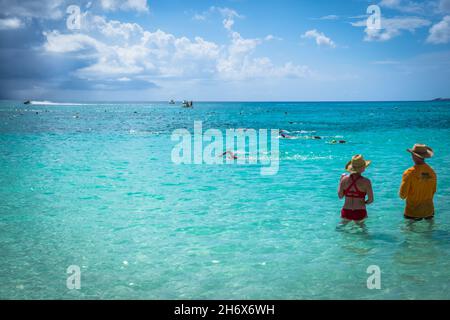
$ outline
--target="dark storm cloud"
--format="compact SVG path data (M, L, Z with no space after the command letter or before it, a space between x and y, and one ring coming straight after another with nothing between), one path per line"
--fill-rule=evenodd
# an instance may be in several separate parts
M22 0L18 1L4 0L0 0L0 6L2 9L0 16L12 16L22 18L30 18L53 19L57 19L61 18L64 14L64 5L68 2L64 0L45 0L41 1L31 0Z
M61 5L62 1L25 1L18 3L10 3L11 1L0 0L0 5L9 4L0 15L0 17L11 16L18 17L26 22L22 28L7 30L0 30L0 99L24 99L28 92L31 93L52 90L75 90L86 91L99 90L103 91L120 90L143 90L157 87L154 83L137 79L113 79L91 80L81 79L74 76L76 70L87 67L95 62L96 58L89 59L85 54L82 60L72 53L58 54L46 52L43 47L46 40L43 31L61 27L65 23L65 19L49 20L58 14L48 12L58 8L57 4Z
M50 54L44 52L36 45L40 41L29 40L34 45L10 45L5 47L2 42L0 49L0 98L7 99L21 98L22 92L36 87L43 88L58 88L64 80L60 79L67 79L76 69L88 66L93 61L76 59L68 54L64 55ZM16 92L20 92L18 97Z
M44 54L42 47L46 37L43 34L44 26L55 26L61 24L63 21L47 20L57 17L55 11L62 1L10 1L0 0L1 11L0 18L19 18L24 26L14 29L0 30L0 98L4 99L11 98L17 98L17 92L21 97L22 92L36 88L51 87L55 85L51 78L66 75L71 72L78 62L75 62L63 56L52 56Z
M0 50L0 85L0 99L26 99L26 92L33 92L37 88L41 90L68 90L91 91L96 90L101 91L124 90L143 90L158 87L153 83L145 80L124 78L120 79L115 78L98 80L90 80L77 78L73 73L79 69L88 66L96 60L76 59L72 54L49 54L33 48L28 49L22 48L4 48Z

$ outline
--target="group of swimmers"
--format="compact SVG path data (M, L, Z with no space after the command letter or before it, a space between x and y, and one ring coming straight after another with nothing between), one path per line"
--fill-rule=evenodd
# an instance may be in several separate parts
M404 212L404 218L417 221L425 219L430 221L434 216L434 206L433 199L437 186L437 179L436 174L430 166L425 163L425 159L430 158L435 154L430 147L422 144L415 144L413 148L407 150L412 156L414 166L406 170L403 175L399 194L400 198L407 201ZM371 181L361 175L371 162L364 159L362 155L355 155L347 164L345 168L350 174L343 174L340 179L338 190L338 197L341 199L345 197L345 202L341 212L341 217L345 223L352 221L359 223L367 218L367 213L366 206L374 202L374 196Z
M280 138L285 139L301 139L299 138L307 139L318 140L322 140L322 137L320 136L305 136L307 137L301 136L296 136L290 135L288 131L281 129L280 128L279 133ZM344 144L347 142L344 140L332 140L327 143L331 144Z
M289 135L289 132L285 130L281 129L279 131L279 137L283 139L297 139L302 138L307 139L320 140L323 138L319 136L303 137ZM230 151L225 151L227 152L224 152L219 156L228 158L230 160L237 160L238 156L234 152ZM344 144L347 142L344 140L333 140L327 143L331 144ZM239 129L244 131L244 132L248 130L247 128L242 128L244 129Z

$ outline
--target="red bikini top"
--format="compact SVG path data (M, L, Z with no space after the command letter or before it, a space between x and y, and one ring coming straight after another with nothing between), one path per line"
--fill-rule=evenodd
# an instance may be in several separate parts
M364 199L366 195L366 192L363 192L359 190L356 183L361 177L362 176L358 176L355 180L353 175L350 175L352 182L349 187L344 190L344 194L346 197L355 198L360 198ZM351 190L352 187L354 187L354 190Z

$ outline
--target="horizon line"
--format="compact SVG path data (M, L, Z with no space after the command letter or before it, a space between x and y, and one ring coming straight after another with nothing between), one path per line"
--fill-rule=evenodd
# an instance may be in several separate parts
M434 99L418 100L188 100L197 103L341 103L364 102L447 102L444 100L450 100L449 98L432 98ZM63 103L169 103L171 100L82 100L62 101L44 100L46 99L38 100L39 99L33 100L5 99L0 99L0 101L4 102L8 101L19 102L23 102L27 101L36 102ZM184 100L173 100L177 103L180 103Z

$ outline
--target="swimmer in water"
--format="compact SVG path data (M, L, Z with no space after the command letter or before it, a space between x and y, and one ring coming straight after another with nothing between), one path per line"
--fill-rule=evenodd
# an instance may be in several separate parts
M237 160L238 158L235 153L234 153L231 151L227 151L225 152L220 156L224 157L222 156L228 156L228 159L233 160Z
M285 130L281 130L283 129L279 130L279 134L282 138L287 139L295 139L296 137L288 135L287 133L289 133Z
M333 140L328 143L330 144L345 144L346 142L345 140L341 140L337 141L338 140Z

